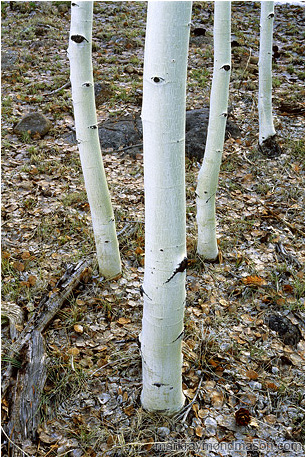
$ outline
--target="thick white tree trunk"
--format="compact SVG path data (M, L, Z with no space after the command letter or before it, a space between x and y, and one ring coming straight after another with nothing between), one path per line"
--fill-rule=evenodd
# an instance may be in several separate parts
M181 343L183 336L183 323L185 300L186 237L185 220L185 113L187 61L191 14L191 2L183 1L149 1L148 6L144 65L144 82L142 116L144 145L145 219L145 269L143 289L144 306L141 339L143 378L143 388L141 398L143 407L150 411L159 411L171 416L184 405L184 396L182 390L182 358Z
M202 166L199 173L196 193L198 233L198 240L197 249L198 253L208 260L215 260L218 255L216 232L215 199L218 183L218 178L222 157L227 116L229 87L231 64L231 10L230 1L215 1L214 14L214 67L210 100L210 108L208 130L205 151Z
M92 44L92 33L93 1L77 1L71 3L71 26L68 53L70 61L70 72L75 121L76 133L86 190L90 207L100 273L107 278L113 278L121 272L121 265L113 212L104 169L98 135L98 129L95 105L91 50Z
M261 1L260 35L259 68L259 96L258 101L259 123L259 145L261 145L270 138L275 136L275 131L273 123L272 108L272 46L273 32L274 10L274 1Z

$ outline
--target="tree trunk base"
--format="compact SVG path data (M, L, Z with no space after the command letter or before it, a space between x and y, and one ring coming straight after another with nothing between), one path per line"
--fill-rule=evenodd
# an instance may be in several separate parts
M259 148L260 152L269 158L279 157L282 153L282 152L281 148L276 140L276 135L269 137L266 139L260 144L259 143Z

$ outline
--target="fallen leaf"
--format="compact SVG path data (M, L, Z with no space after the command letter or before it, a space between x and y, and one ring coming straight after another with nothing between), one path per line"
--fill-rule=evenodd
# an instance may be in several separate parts
M32 257L31 256L31 255L29 251L26 251L21 254L21 258L24 260L26 260Z
M283 287L283 291L287 293L293 293L293 286L289 284L284 284Z
M75 356L79 355L80 351L78 348L74 347L73 347L69 349L68 352L70 355Z
M265 381L265 384L266 388L267 388L273 391L278 391L279 387L273 382L269 381Z
M196 436L201 438L203 436L204 432L204 428L202 426L198 425L195 429L195 432Z
M267 284L266 280L261 277L257 276L248 276L244 278L243 277L242 282L243 284L253 286L262 286L267 285Z
M37 278L35 275L29 275L28 280L28 284L29 282L30 286L34 286L36 284Z
M127 324L131 322L131 319L122 317L118 319L117 323L121 325Z
M131 405L123 409L125 414L129 416L131 416L133 413L135 409L133 405Z
M257 380L258 378L258 373L256 371L252 370L247 370L245 375L251 380Z
M154 442L154 438L152 437L148 438L146 441L145 448L147 451L151 450L152 446L153 448Z
M22 272L26 269L25 268L24 264L18 261L15 261L13 264L14 269L16 269L18 271Z
M211 395L211 402L214 408L220 408L223 404L224 398L223 394L217 391L213 391Z
M84 329L82 325L77 324L75 325L74 326L74 330L78 333L83 333L84 331Z
M4 250L1 254L3 259L9 259L11 255L10 254L9 252L5 251Z

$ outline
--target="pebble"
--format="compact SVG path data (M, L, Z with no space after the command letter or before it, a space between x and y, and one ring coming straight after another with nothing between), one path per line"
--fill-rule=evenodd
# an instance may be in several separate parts
M217 427L217 422L214 418L210 417L207 417L204 422L205 426L211 426L215 428Z
M159 427L157 430L157 434L162 437L167 437L170 433L170 429L166 427Z
M261 390L262 388L262 384L259 382L255 381L251 381L250 380L249 385L253 390Z

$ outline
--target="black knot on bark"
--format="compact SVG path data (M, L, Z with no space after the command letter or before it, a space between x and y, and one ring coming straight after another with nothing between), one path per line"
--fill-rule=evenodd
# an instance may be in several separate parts
M225 71L229 71L230 69L230 65L227 64L222 67Z
M88 43L88 41L84 36L80 35L72 35L71 38L72 42L73 40L74 42L79 44L83 42L83 41L87 41Z

